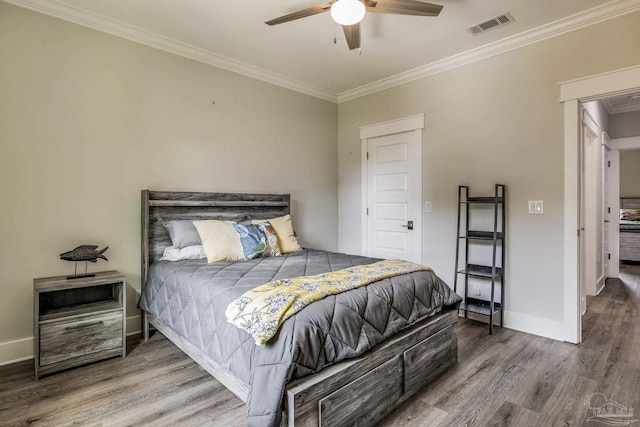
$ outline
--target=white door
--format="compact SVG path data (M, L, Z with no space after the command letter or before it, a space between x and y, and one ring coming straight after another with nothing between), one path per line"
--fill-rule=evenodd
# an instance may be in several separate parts
M422 215L421 211L422 199L422 162L421 131L417 130L367 139L367 229L367 256L382 258L395 258L422 263Z
M586 295L596 295L597 269L599 248L597 248L597 201L598 195L597 186L598 153L597 149L599 140L598 136L590 124L589 118L586 113L581 126L582 134L581 156L582 160L581 183L581 199L582 207L580 211L580 253L580 302L582 314L586 313Z

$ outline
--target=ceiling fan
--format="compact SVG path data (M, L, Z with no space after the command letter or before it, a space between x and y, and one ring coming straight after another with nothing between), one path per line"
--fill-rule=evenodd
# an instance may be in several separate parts
M443 6L415 0L332 0L322 4L304 9L264 22L271 26L330 11L333 20L343 27L346 40L350 50L360 48L360 41L361 37L360 24L366 12L421 16L438 16Z

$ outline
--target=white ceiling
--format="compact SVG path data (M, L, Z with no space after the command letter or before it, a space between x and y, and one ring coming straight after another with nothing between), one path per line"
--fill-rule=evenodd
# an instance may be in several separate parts
M631 0L472 0L433 0L444 7L439 17L422 17L374 14L367 14L362 23L362 54L348 50L341 28L326 13L271 27L263 21L324 2L320 0L28 0L5 0L12 3L28 7L98 28L117 25L178 42L208 53L228 58L273 75L335 95L474 49L502 40L547 24L579 14L586 17L585 11L607 4L635 4L636 10L639 2ZM464 29L504 12L510 12L516 22L473 36ZM111 24L102 26L103 18ZM339 42L333 44L334 34Z

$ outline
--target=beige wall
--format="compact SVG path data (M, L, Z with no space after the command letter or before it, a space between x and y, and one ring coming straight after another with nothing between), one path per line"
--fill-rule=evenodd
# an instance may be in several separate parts
M29 355L32 335L32 278L72 273L74 264L59 260L57 255L80 244L108 245L108 264L101 260L92 270L119 269L129 280L128 316L136 315L133 289L140 287L140 189L248 192L291 192L294 220L303 245L337 250L337 105L301 94L0 2L0 255L0 362Z
M640 197L640 150L629 150L627 151L620 151L620 197Z
M506 288L506 308L512 325L524 330L551 335L554 328L563 326L563 208L564 148L563 106L559 101L559 82L639 64L640 12L599 24L342 104L339 108L339 246L341 251L360 252L361 231L360 156L359 126L425 113L426 126L424 134L424 200L432 201L433 212L424 214L424 261L449 283L453 283L454 265L457 185L468 184L474 194L490 194L494 183L506 183L508 198ZM527 200L544 200L544 215L527 215Z
M640 150L620 150L620 197L640 197ZM640 111L634 111L632 112L622 113L610 115L610 126L609 133L612 138L640 137Z
M612 138L623 138L627 137L640 136L640 111L633 111L633 112L614 114L610 116L610 129L609 133Z

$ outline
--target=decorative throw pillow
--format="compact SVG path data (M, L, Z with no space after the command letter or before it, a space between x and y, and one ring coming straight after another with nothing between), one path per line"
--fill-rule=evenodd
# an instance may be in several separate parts
M620 220L633 221L640 221L640 209L620 209Z
M206 220L201 221L194 221L193 223L198 232L209 263L226 260L244 260L244 255L242 246L239 236L234 227L234 222L230 221Z
M165 248L162 258L160 260L172 261L189 260L206 259L207 257L205 253L202 245L198 245L194 246L189 246L179 249L173 247L169 247Z
M194 225L192 220L171 220L173 221L163 222L163 225L168 231L174 248L181 249L190 246L202 245L200 237Z
M262 257L267 247L267 239L263 230L259 225L249 224L233 224L234 227L240 239L245 260Z
M301 251L302 249L299 244L295 235L292 220L290 215L285 215L285 216L269 219L268 221L275 231L278 241L281 253L283 254ZM257 223L261 221L253 221Z
M264 233L266 237L266 248L261 257L267 257L282 256L279 245L277 235L275 231L271 225L267 221L255 223Z

